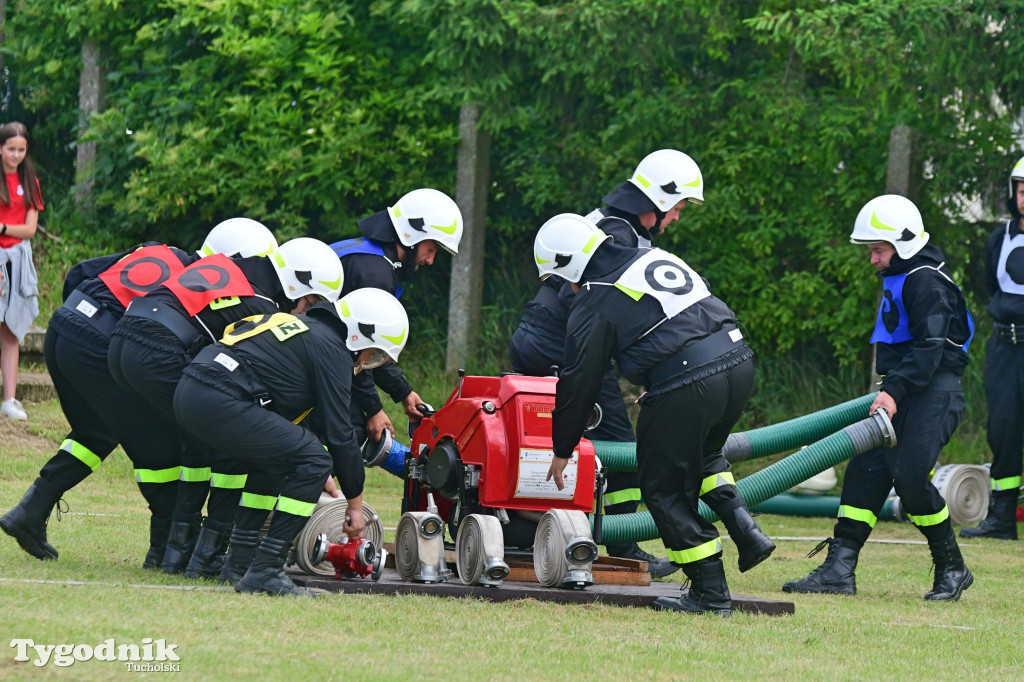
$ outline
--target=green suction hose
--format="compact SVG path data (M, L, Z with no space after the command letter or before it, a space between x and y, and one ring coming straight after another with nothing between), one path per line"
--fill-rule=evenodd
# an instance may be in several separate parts
M730 435L723 449L723 453L728 461L734 463L776 454L816 442L863 418L878 394L872 393L820 411L784 422ZM596 453L608 471L637 472L635 443L593 441Z
M789 493L783 493L757 504L752 510L761 513L808 517L822 517L837 518L841 495L796 495ZM884 504L878 516L879 520L907 520L898 513L893 498L888 498Z
M882 445L893 446L897 440L886 412L880 410L870 417L849 426L737 482L737 488L749 506L753 507L787 490L793 486L853 456ZM604 544L622 544L658 538L660 534L649 511L603 517L600 542ZM719 517L700 501L699 512L703 518L713 522Z

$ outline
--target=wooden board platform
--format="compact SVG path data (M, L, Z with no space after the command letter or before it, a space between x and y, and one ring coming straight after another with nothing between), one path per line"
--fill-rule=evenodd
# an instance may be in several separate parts
M592 573L595 584L624 585L646 586L651 584L651 577L647 569L647 562L613 557L599 556L592 566ZM504 559L510 570L508 580L522 582L538 582L529 552L520 552L521 556L507 554ZM385 568L395 568L395 554L394 543L383 543L388 553ZM445 558L450 570L456 573L457 558L454 550L445 549Z
M368 578L343 579L323 578L289 570L290 577L298 584L305 587L352 594L373 594L394 595L417 594L453 598L475 598L498 602L531 599L568 604L601 603L619 606L650 607L658 596L677 597L680 592L680 584L656 582L646 586L596 584L583 590L570 590L545 587L535 583L506 580L500 587L466 586L455 576L447 583L422 584L403 582L395 570L386 567L379 581L375 582ZM794 614L793 602L741 595L733 593L733 610L766 615Z

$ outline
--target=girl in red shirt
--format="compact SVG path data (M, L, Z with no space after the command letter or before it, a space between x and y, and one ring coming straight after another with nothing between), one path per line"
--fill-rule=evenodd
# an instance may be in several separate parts
M38 178L28 155L28 129L20 122L11 122L0 126L0 155L6 182L0 184L0 249L7 251L32 238L36 231L39 211L44 210ZM16 261L9 258L1 258L5 263L0 269L0 278L6 279L3 288L7 293L4 319L0 320L0 374L3 380L3 399L0 412L5 417L24 421L27 417L21 404L15 397L18 371L19 339L8 326L8 319L13 312L16 286L20 279L12 276ZM19 292L24 296L31 292ZM27 258L29 268L32 260Z

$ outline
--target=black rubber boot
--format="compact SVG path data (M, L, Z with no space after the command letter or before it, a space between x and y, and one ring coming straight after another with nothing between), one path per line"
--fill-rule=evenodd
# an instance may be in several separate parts
M987 518L977 528L963 528L960 532L960 536L966 538L988 538L1012 540L1018 540L1016 513L1019 491L1014 489L1007 491L995 491L991 492Z
M240 529L236 527L231 532L228 552L218 578L218 582L233 585L237 583L246 572L253 561L259 541L259 531Z
M262 540L251 565L248 570L235 586L235 591L247 593L264 593L276 596L294 596L315 597L314 593L293 583L283 570L285 560L291 547L291 542L267 536Z
M232 525L207 518L204 523L197 539L189 562L184 574L186 578L198 578L213 579L218 577L225 562L225 555Z
M679 566L674 564L667 558L659 558L641 549L636 542L630 544L605 546L608 556L648 562L648 571L653 579L659 579L667 576L679 570Z
M171 517L161 517L153 515L150 519L150 546L144 559L143 566L144 569L155 569L159 568L165 554L171 523Z
M17 506L9 510L0 520L0 528L18 542L19 546L32 556L42 560L54 560L58 558L58 551L48 543L46 532L47 521L54 507L58 502L63 492L40 476L30 487Z
M183 573L189 562L199 534L202 520L200 516L196 515L186 519L175 517L172 521L165 551L160 568L162 572L169 574L179 574Z
M683 571L689 579L689 589L681 594L679 598L660 597L655 600L654 605L655 610L685 612L699 614L712 613L725 617L730 616L732 603L725 576L724 565L721 559L715 558L682 565Z
M934 580L932 590L927 593L924 598L931 601L939 600L950 601L957 601L963 592L973 584L974 579L972 574L965 564L951 525L949 525L945 533L936 538L928 538L930 548L934 564Z
M827 556L823 563L806 577L800 580L786 582L781 589L786 592L856 595L855 571L857 564L860 547L851 541L839 538L830 538L821 542L807 555L808 559L822 550L827 544L829 548Z
M719 515L738 551L738 566L741 573L749 570L764 561L772 554L776 547L775 543L764 533L756 522L746 506L739 506L733 510Z

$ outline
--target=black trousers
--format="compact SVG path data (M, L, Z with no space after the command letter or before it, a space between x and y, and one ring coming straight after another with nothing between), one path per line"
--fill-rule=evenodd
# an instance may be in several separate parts
M999 484L999 489L1007 489L1020 486L1024 453L1024 342L1014 345L1000 340L994 333L986 345L986 362L984 370L984 381L988 411L987 437L989 446L994 454L990 474L994 483Z
M278 494L270 534L290 542L308 519L333 468L332 458L312 432L267 409L262 408L251 399L208 385L189 376L183 376L175 393L174 408L177 421L186 432L238 463L250 474L242 494L243 507L248 495L268 496ZM277 480L272 491L253 489L257 482L266 480Z
M115 382L109 371L107 359L109 340L77 319L56 323L52 318L44 342L44 355L63 411L72 429L57 455L44 466L39 475L63 490L68 490L86 477L106 458L119 442L134 466L140 490L154 515L169 516L176 498L180 452L174 429L153 428L153 423L159 421L152 407L135 399ZM60 308L53 316L75 315Z
M840 504L840 516L834 528L834 535L861 545L866 541L890 490L894 488L908 514L926 535L929 527L939 525L948 514L943 514L947 504L930 479L930 473L937 462L942 449L956 430L965 408L963 392L926 390L906 396L897 406L897 412L892 419L898 442L894 448L879 447L853 457L846 469Z
M517 327L510 342L509 351L513 372L531 376L550 376L552 365L562 366L564 359L565 333L559 334L524 321ZM618 442L634 442L636 439L613 367L609 364L602 378L601 391L597 402L603 413L602 421L598 427L584 434L588 439ZM604 512L609 514L635 513L640 503L639 480L636 472L609 472Z
M119 325L112 336L108 356L109 369L116 382L136 400L148 403L161 423L153 426L165 433L174 432L180 456L181 471L175 508L176 517L184 519L200 515L209 494L211 507L225 504L232 507L237 505L242 489L233 487L224 488L223 483L246 473L237 462L213 452L180 429L175 418L173 404L176 387L192 358L182 347L180 341L163 326L154 322L147 326L124 329ZM213 499L224 495L224 500Z
M722 454L722 448L750 398L754 383L754 363L752 358L738 365L663 394L648 394L640 399L641 409L637 426L637 454L640 484L644 499L660 532L670 559L675 563L684 564L721 555L721 544L716 527L698 514L701 486L709 467L727 471L729 467Z

